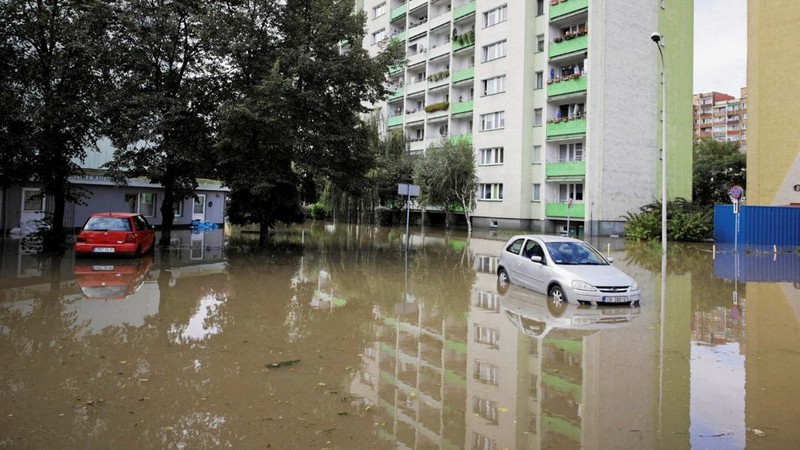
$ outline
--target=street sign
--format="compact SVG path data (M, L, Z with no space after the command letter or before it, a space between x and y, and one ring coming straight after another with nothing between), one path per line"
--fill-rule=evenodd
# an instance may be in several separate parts
M404 184L400 183L402 184L398 184L398 194L400 195L418 197L420 194L420 186L411 184Z
M744 191L742 187L737 185L735 185L730 188L729 194L730 196L733 200L738 200L742 198Z

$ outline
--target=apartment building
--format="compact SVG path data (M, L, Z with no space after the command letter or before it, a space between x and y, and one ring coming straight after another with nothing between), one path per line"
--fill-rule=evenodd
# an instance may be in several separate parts
M747 164L747 200L750 205L777 206L800 205L800 128L797 124L797 118L800 113L800 83L786 81L786 74L794 73L800 58L800 48L797 44L800 32L796 25L800 17L796 2L785 0L762 2L750 0L748 4L748 55L747 78L750 97L748 106L749 126Z
M443 138L469 140L474 148L480 184L473 224L478 227L496 227L554 233L569 232L574 235L606 235L623 233L624 215L661 196L661 68L658 49L649 36L656 31L665 36L661 43L667 68L668 197L691 197L691 164L692 0L653 0L632 6L629 1L563 0L508 1L472 0L360 0L355 6L366 11L368 32L362 45L376 53L385 38L404 42L408 63L390 68L391 95L378 107L383 113L386 131L402 131L408 139L410 153L420 153Z
M743 152L746 148L747 87L743 87L739 98L724 93L716 92L693 94L694 138L695 143L705 138L710 138L718 142L739 142Z

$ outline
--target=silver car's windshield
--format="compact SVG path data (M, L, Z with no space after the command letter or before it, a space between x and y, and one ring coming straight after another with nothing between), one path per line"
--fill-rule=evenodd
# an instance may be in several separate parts
M585 243L579 242L547 242L546 247L551 258L556 264L573 265L607 265L608 261L593 248Z

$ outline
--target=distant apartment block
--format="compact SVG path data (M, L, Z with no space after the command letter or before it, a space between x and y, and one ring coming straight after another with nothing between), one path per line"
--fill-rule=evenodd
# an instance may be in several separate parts
M742 150L746 150L747 124L747 87L741 88L739 99L726 93L715 92L693 94L694 139L695 143L704 138L710 138L718 142L739 142Z

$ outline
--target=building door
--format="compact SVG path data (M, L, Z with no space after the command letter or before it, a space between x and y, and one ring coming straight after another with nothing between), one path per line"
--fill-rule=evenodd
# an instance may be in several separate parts
M206 194L198 194L194 201L192 215L192 220L198 220L201 222L205 222Z
M20 227L24 229L25 225L35 226L35 221L44 219L44 216L46 204L46 197L40 194L40 189L34 188L23 188L22 193L22 204L20 216Z

